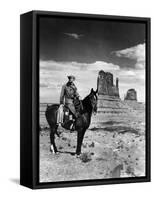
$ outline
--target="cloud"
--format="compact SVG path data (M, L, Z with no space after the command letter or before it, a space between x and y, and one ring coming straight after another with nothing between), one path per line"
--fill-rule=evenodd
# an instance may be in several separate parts
M66 35L74 39L80 40L79 39L83 36L85 36L83 34L71 33L63 33Z
M57 71L67 71L65 72L72 71L73 69L74 73L76 71L82 70L81 71L87 70L88 71L98 71L104 69L104 71L110 70L111 71L115 71L120 69L120 67L119 66L112 63L108 63L103 61L97 61L93 63L87 63L69 62L58 62L51 60L43 61L42 59L40 62L40 66L42 70ZM41 71L41 73L46 73L42 71Z
M67 77L69 74L73 74L76 78L76 84L80 93L81 96L84 97L88 94L91 89L92 88L96 89L97 87L97 79L98 73L100 70L109 71L113 73L113 74L120 69L119 66L115 65L112 63L108 63L101 61L97 61L93 63L88 63L68 62L58 62L53 60L49 60L43 61L45 60L40 60L40 86L41 90L40 95L41 93L41 98L47 98L54 99L53 102L58 101L60 95L60 91L63 84L67 82Z
M89 92L91 88L97 89L97 78L99 70L103 70L107 72L111 72L114 76L114 81L117 76L119 79L120 95L122 99L127 90L131 88L135 88L138 93L139 101L144 101L145 95L144 96L145 73L145 69L138 69L134 68L128 69L123 69L119 66L112 63L108 63L103 61L97 61L93 63L89 63L67 62L59 62L52 60L45 60L47 61L40 60L40 93L42 101L59 102L59 98L62 85L67 82L67 76L72 73L76 78L76 84L80 94L83 99Z
M111 53L114 53L116 56L121 57L130 58L128 59L134 60L136 61L135 68L138 69L144 69L145 67L145 43L143 44L139 44L135 46L121 50L119 50Z
M52 60L40 60L40 95L41 101L55 102L59 102L59 98L62 85L67 82L67 76L72 73L76 78L76 84L80 94L83 99L89 92L91 88L96 89L97 85L97 78L99 70L103 70L107 72L111 72L114 76L114 80L117 76L119 79L120 97L123 98L126 93L128 89L133 88L137 90L138 94L138 101L145 101L145 44L138 44L136 46L121 50L113 52L116 56L121 57L127 58L135 61L135 65L134 68L121 68L120 66L113 63L109 63L102 61L97 61L93 63L89 63L67 62L59 62ZM68 36L71 37L76 37L75 35L73 36L71 32ZM73 38L76 39L78 38Z

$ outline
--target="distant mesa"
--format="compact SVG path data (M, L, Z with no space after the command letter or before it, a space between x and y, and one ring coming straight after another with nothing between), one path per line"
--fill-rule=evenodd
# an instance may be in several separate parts
M129 100L133 101L137 101L137 93L135 89L129 89L126 94L125 98L124 99L125 101Z
M98 105L97 103L99 113L114 114L118 114L127 113L135 109L141 109L138 107L142 107L143 106L139 106L137 100L137 93L135 89L129 89L126 94L124 100L124 101L120 99L119 90L120 86L119 85L119 80L117 77L114 85L114 83L113 74L109 72L105 72L102 70L100 71L99 71L97 80L98 98Z
M116 78L116 85L114 85L113 80L113 74L109 72L104 72L102 69L100 72L99 70L97 81L98 95L107 95L107 96L119 98L119 80L120 79Z
M109 72L105 72L102 70L100 71L99 71L97 80L98 98L98 112L109 113L118 113L122 111L118 108L121 108L121 105L119 91L119 80L120 79L116 78L116 83L114 84L113 78L113 74Z

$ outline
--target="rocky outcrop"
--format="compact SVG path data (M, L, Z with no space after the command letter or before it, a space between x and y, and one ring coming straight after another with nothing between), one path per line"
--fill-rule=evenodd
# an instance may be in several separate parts
M126 100L137 101L137 93L135 89L129 89L126 94L125 99L124 97L125 102Z
M105 72L102 70L100 71L99 71L97 80L98 96L98 112L105 113L119 113L124 112L124 107L121 103L120 97L119 94L119 80L120 79L116 78L116 83L114 84L113 78L113 74L109 72Z
M117 77L116 81L116 85L114 85L113 80L113 74L109 72L105 72L102 70L100 70L98 76L97 81L98 95L106 95L116 97L120 98L119 97L119 80Z

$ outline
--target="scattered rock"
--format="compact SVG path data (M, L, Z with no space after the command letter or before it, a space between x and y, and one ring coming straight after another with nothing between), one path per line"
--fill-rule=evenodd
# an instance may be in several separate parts
M84 152L86 153L82 153L80 157L80 160L85 163L91 161L92 160L91 155L89 152Z
M67 141L67 138L66 137L62 137L63 142L64 141Z
M122 168L123 170L123 166L124 165L120 164L114 168L111 173L111 177L114 178L120 178L121 172Z
M87 143L83 143L82 146L83 148L87 148Z
M93 141L90 145L89 143L89 147L93 147L92 148L96 145L95 144Z

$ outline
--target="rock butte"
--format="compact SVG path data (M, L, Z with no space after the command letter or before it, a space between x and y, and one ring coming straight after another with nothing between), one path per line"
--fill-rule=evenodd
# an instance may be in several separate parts
M143 110L144 108L144 104L137 102L137 93L135 89L129 89L127 92L123 102L120 98L119 91L119 80L117 77L115 85L113 79L113 74L109 72L105 72L102 70L100 71L99 71L97 80L98 96L98 113L110 113L117 114L124 113L128 113L128 111L141 110L139 109Z
M137 101L137 93L135 89L129 89L126 94L125 98L124 99L125 101L129 100L133 101Z

